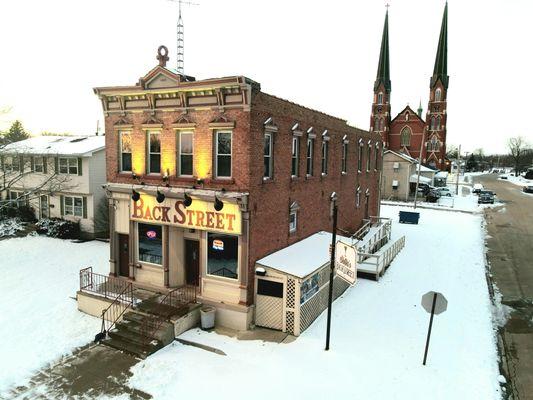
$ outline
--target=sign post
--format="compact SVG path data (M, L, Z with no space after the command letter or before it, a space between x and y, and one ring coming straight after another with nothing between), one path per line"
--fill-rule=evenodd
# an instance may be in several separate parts
M447 300L441 293L430 291L423 295L421 303L423 307L427 312L431 314L430 319L424 354L423 365L426 365L428 350L434 315L437 314L437 315L447 310Z
M336 237L337 223L337 203L336 205L337 196L335 192L333 192L330 198L332 205L332 217L333 221L332 234L331 253L330 268L329 295L328 302L327 327L326 340L326 345L325 350L328 351L329 349L330 336L331 320L332 296L333 296L333 285L334 277Z

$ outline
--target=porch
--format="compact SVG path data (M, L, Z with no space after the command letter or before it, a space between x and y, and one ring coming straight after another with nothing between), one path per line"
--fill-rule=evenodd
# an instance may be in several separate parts
M101 332L95 332L95 342L99 342L144 358L173 341L175 337L199 324L201 304L197 302L198 286L186 285L174 288L155 288L126 279L94 273L91 266L80 271L80 285L77 294L78 310L102 319Z

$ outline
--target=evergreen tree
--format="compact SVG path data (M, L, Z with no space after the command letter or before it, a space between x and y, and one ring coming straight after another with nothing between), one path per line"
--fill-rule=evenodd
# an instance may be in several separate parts
M476 171L478 166L478 163L474 154L472 153L469 157L467 161L466 166L467 171Z
M6 143L11 143L27 139L31 136L24 130L24 129L21 122L17 120L11 125L11 126L7 133L5 134L3 138Z

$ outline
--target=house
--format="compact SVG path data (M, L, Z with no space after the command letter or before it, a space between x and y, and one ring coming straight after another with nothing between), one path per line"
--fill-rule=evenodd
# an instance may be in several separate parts
M3 200L19 205L29 205L34 209L36 218L59 218L79 222L82 236L91 237L104 233L95 219L99 207L107 207L105 193L102 186L105 182L105 138L101 136L38 136L10 144L0 150L1 170L0 196Z
M363 218L378 214L379 181L382 157L381 135L349 126L346 121L265 93L259 83L242 76L198 80L178 73L166 67L167 51L163 45L158 53L159 64L140 79L136 85L124 87L101 87L94 89L103 104L106 131L107 189L110 194L110 214L111 236L109 281L132 282L134 286L165 293L187 285L196 288L196 299L203 304L216 307L216 324L239 330L247 330L254 321L255 265L257 260L321 231L331 231L330 208L331 193L337 192L339 212L338 227L347 232L355 232L363 223ZM101 316L97 288L78 291L79 309Z
M435 175L437 171L419 164L417 160L405 154L386 149L383 156L383 172L381 184L381 198L386 199L401 200L408 201L410 196L414 194L418 177L418 171L420 168L420 179L419 183L433 185Z

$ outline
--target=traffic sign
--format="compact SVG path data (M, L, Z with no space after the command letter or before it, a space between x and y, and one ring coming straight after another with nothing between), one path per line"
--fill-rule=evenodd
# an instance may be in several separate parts
M434 314L438 315L447 310L447 301L445 297L441 293L437 292L430 291L423 295L422 298L421 304L428 313L432 313L433 298L436 293L436 296Z

